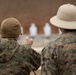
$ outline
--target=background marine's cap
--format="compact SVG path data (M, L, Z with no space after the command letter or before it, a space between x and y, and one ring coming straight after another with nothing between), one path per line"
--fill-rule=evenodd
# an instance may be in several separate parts
M18 37L21 33L21 25L19 21L17 19L13 18L8 18L4 20L3 20L1 24L1 33L2 37Z

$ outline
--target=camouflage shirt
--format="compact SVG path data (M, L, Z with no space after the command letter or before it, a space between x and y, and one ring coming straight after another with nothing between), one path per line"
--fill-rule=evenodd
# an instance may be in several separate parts
M34 50L28 45L19 45L15 39L9 38L10 39L5 38L1 38L0 41L0 75L30 75L30 72L33 71L37 70L40 66L41 59L41 55Z
M41 59L41 75L76 75L76 32L71 32L73 33L67 33L63 34L60 36L55 40L51 42L45 47L43 49L41 53L42 54Z

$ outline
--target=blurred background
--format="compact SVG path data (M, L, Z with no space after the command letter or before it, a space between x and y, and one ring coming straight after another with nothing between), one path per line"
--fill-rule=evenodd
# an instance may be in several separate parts
M49 22L50 18L54 16L55 15L56 15L58 8L63 4L69 3L72 4L76 5L76 0L0 0L0 23L5 19L9 17L13 17L19 20L22 25L22 27L21 27L23 35L21 36L20 37L19 42L20 44L24 44L26 42L24 41L27 36L28 36L34 39L34 43L32 47L37 51L40 53L41 53L42 48L49 42L53 40L59 35L61 34L61 32L58 28L53 26L50 22L50 20ZM39 75L40 72L40 68L37 72L38 75ZM33 75L33 73L30 74Z
M49 21L52 16L56 15L57 9L58 9L60 5L64 4L69 3L76 5L76 0L0 0L0 22L4 19L10 17L14 17L18 19L21 23L23 27L24 33L25 34L29 34L29 28L33 22L34 23L35 23L38 29L38 34L43 34L44 33L43 28L45 24L45 23L49 23L52 28L52 33L58 33L58 29L55 27L51 25Z

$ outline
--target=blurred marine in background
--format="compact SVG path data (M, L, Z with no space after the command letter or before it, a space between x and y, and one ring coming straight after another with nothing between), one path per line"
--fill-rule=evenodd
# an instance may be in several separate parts
M40 58L41 58L40 54L35 51L35 50L31 48L31 46L33 43L33 41L28 38L26 41L26 44L24 45L20 45L17 41L19 37L19 36L21 33L21 25L17 19L13 18L8 18L4 20L3 21L1 24L1 31L0 46L0 75L30 75L30 72L33 71L35 75L35 73L34 71L36 71L40 66L40 61L41 63Z

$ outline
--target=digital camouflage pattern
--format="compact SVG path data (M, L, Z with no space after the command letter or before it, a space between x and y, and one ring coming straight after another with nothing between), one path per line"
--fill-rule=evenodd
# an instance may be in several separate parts
M45 47L43 49L41 53L42 54L41 59L41 75L76 75L76 32L71 32L73 33L67 33L63 34L60 36L55 40L51 42Z
M37 70L40 66L41 59L41 55L33 50L29 45L19 45L15 39L10 38L6 39L7 38L1 38L0 43L0 75L30 75L30 72L33 71Z

